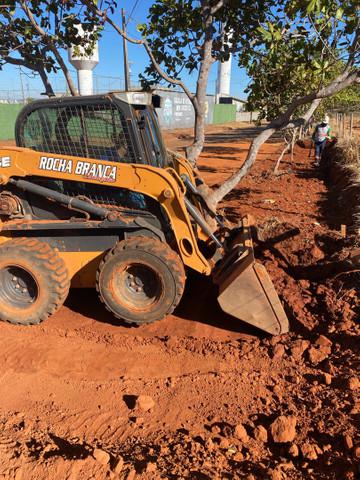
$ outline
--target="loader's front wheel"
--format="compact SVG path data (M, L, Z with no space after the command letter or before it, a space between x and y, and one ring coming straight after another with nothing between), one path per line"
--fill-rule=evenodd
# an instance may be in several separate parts
M16 238L8 241L0 246L0 320L23 325L38 324L57 311L68 295L70 284L66 267L63 261L58 255L47 243L29 238Z
M167 245L153 238L141 237L134 237L118 243L108 254L101 263L97 275L97 289L101 299L107 308L118 318L132 324L144 324L153 322L161 319L172 312L179 303L184 289L185 279L184 267L178 255Z

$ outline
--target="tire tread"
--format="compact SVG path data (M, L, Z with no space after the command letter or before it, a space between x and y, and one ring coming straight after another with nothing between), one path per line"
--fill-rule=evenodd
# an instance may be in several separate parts
M100 300L108 311L117 318L131 325L143 325L153 323L158 320L146 320L139 322L125 319L108 307L101 294L99 284L102 269L109 260L121 252L128 249L140 249L144 250L158 258L162 259L169 266L175 280L176 295L173 301L167 310L159 320L163 319L168 315L172 313L180 301L185 287L185 272L183 264L178 254L165 243L151 237L137 236L118 242L101 261L96 274L96 287Z
M57 311L63 304L67 297L70 286L70 281L67 269L64 261L50 245L35 239L23 237L11 239L0 246L0 256L11 254L12 249L22 253L26 256L30 254L40 267L46 274L49 280L51 291L51 300L45 310L41 312L36 320L30 320L26 322L19 322L8 319L6 319L7 322L20 325L26 325L39 324Z

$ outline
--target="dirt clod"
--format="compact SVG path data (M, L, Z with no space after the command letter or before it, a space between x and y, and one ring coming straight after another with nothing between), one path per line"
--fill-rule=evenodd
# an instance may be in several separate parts
M101 449L96 448L93 452L93 455L96 460L101 464L104 465L108 465L110 461L110 454L105 451Z
M242 424L239 424L235 426L234 433L234 437L238 439L244 443L247 443L249 439L247 432L245 428Z
M353 448L353 440L351 436L347 435L345 435L344 438L344 443L347 449L350 450Z
M308 460L315 460L319 457L317 456L322 453L321 449L316 444L312 443L304 443L301 447L301 452L303 457Z
M146 412L154 408L155 404L155 402L152 397L145 395L141 395L137 397L136 402L136 407L137 407L143 411Z
M273 358L276 359L280 359L284 356L285 352L285 346L279 343L275 345L273 349Z
M326 337L327 336L322 335L321 334L315 342L315 344L320 346L327 347L331 347L332 343L333 342Z
M279 443L291 442L295 439L296 435L296 429L297 421L296 417L292 416L278 416L275 420L270 427L271 434L274 442Z
M297 458L299 455L299 450L298 446L294 443L292 444L291 444L288 451L290 456Z
M348 383L348 388L353 391L356 390L358 390L360 387L360 381L358 377L350 377L348 380L347 385Z
M312 364L316 365L325 360L328 356L330 352L328 347L318 347L312 346L308 351L309 360Z
M253 435L254 435L255 440L266 443L268 440L268 434L266 428L261 425L255 427Z
M310 342L307 340L300 339L293 342L291 348L291 355L295 360L299 360L302 356L304 352L309 348Z
M329 375L331 374L325 372L324 374L323 372L322 379L323 377L323 382L327 385L331 385L332 381L332 375Z

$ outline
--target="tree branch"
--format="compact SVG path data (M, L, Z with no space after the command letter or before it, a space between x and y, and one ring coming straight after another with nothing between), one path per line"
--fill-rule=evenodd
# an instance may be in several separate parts
M59 65L63 72L68 85L70 91L73 96L77 96L78 95L70 73L67 67L58 50L55 46L53 42L51 37L45 32L37 22L26 2L26 0L20 0L20 4L22 9L28 18L33 27L39 35L43 38L45 43L48 47L55 57Z
M218 12L222 7L228 3L228 0L219 0L219 2L212 7L211 6L210 13L211 16Z
M4 63L8 63L13 65L20 66L27 68L34 71L38 73L42 81L46 91L46 95L50 97L55 96L52 86L45 71L43 64L40 62L36 62L36 64L32 64L31 62L27 62L25 59L15 58L9 56L5 56L2 60Z
M82 3L94 14L102 18L104 22L106 22L115 29L116 32L120 34L123 38L131 43L139 45L143 45L157 73L166 81L171 84L176 85L182 88L185 93L191 101L196 111L198 107L198 103L194 95L190 92L186 86L181 80L175 79L171 77L161 68L154 55L147 41L143 39L135 39L131 37L126 33L108 16L106 12L99 9L95 5L92 0L81 0L81 4Z

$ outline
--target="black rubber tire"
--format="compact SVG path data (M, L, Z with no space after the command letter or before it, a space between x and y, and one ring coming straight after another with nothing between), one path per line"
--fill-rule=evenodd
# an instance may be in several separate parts
M140 325L154 322L163 318L174 310L182 297L185 283L185 273L183 264L179 256L166 244L156 239L138 236L119 242L105 257L101 263L97 272L96 286L100 299L111 313L127 323ZM141 293L135 292L134 288L140 288L136 284L139 280L144 287ZM127 274L135 278L134 287L128 284ZM147 302L148 292L154 293ZM128 273L135 270L134 275Z
M8 241L0 246L0 280L1 284L0 299L0 320L15 324L26 325L38 324L56 312L64 302L69 292L70 282L66 265L57 253L47 243L31 238L17 238Z

